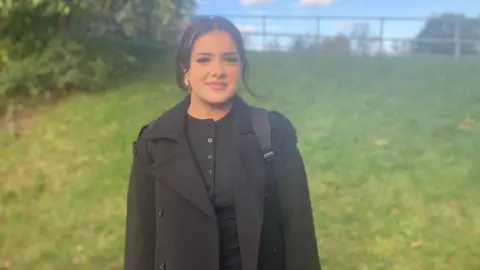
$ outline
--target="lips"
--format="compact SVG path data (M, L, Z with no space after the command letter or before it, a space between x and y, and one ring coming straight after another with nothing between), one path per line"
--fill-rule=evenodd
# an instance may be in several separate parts
M228 85L227 83L221 82L212 82L210 83L206 83L206 85L215 90L224 90Z

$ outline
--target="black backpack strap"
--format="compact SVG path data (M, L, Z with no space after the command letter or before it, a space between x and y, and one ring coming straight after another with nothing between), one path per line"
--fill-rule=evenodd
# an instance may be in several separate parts
M267 168L267 195L266 205L270 206L277 221L279 226L281 226L283 222L283 217L278 196L277 188L274 171L273 164L275 157L275 153L272 147L271 138L271 130L269 117L269 113L266 109L252 107L252 122L254 131L261 148L263 155Z
M271 131L269 118L269 114L267 110L260 108L252 108L252 122L255 133L261 147L262 151L264 155L264 159L269 163L275 158L275 154L271 146Z

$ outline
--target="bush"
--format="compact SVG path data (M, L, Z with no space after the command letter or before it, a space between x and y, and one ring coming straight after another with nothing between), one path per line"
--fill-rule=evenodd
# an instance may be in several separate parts
M140 71L156 61L162 51L159 45L153 46L149 44L136 44L132 42L123 42L100 39L94 40L79 40L75 41L53 40L40 52L33 53L21 59L8 59L8 48L0 51L2 62L0 66L0 99L5 100L0 103L0 107L4 107L8 99L19 96L28 97L43 95L48 96L52 94L64 94L70 91L96 91L104 89L107 84L111 79L125 76Z

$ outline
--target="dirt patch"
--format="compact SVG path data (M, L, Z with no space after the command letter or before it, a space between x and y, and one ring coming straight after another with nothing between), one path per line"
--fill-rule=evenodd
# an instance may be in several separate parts
M18 123L20 127L27 121L33 118L37 115L39 114L40 110L39 108L26 108L19 112L17 116L19 121ZM9 124L6 115L4 115L0 117L0 131L2 131L8 128Z
M61 94L51 95L47 98L43 97L21 97L22 102L21 103L20 108L17 112L18 126L22 127L24 123L32 119L40 113L41 107L45 105L52 106L56 104L62 100L70 96L64 93L59 93ZM0 108L0 132L8 128L9 124L6 113L8 109L4 108Z

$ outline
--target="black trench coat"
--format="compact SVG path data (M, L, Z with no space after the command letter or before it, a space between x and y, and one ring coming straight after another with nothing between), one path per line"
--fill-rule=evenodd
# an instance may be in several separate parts
M128 191L125 255L124 270L219 270L219 240L215 212L204 184L190 154L184 129L189 101L187 97L150 124L149 129L142 129L134 147L134 156ZM232 163L237 164L235 175L239 176L234 185L234 190L241 254L242 270L320 270L320 264L309 193L304 165L296 144L296 132L290 121L278 112L269 112L272 130L272 146L277 156L274 162L275 181L277 182L279 200L284 221L281 227L275 226L274 221L263 219L264 211L272 211L263 207L266 194L266 168L260 148L253 131L249 106L241 98L235 97L235 122L234 136L238 151L232 154Z

